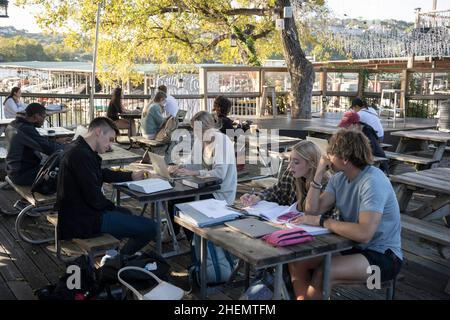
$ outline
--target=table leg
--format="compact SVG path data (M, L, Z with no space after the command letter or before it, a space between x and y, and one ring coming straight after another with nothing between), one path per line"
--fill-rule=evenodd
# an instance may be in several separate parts
M250 285L250 265L246 262L244 262L244 266L245 280L245 289L248 289Z
M119 206L120 206L120 191L119 189L115 189L116 191L116 205Z
M331 261L331 253L329 253L325 255L323 263L323 290L322 295L323 293L323 300L328 300L330 296L330 281Z
M200 293L201 299L206 299L207 297L207 285L206 281L207 275L207 241L204 237L200 237L201 242L200 243L200 260L201 264L200 281Z
M280 300L281 298L281 291L282 281L283 283L282 275L283 265L281 264L277 264L275 268L274 288L274 292L273 297L274 300Z
M157 236L156 240L157 250L158 254L162 255L162 250L161 231L161 223L160 206L160 202L156 200L154 204L156 217L157 223Z

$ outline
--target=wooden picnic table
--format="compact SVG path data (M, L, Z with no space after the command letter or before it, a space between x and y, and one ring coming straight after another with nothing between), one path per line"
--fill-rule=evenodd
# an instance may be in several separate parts
M127 150L115 145L111 145L112 150L111 152L107 152L103 154L98 154L102 159L102 166L107 167L116 165L123 166L130 163L142 158L142 156Z
M51 127L53 126L53 115L58 115L57 118L57 126L60 127L62 122L61 120L61 116L63 113L67 113L68 109L66 106L62 105L60 105L60 109L48 108L46 106L46 114L49 116L48 121Z
M416 172L410 172L398 175L392 175L388 178L393 182L400 208L400 211L420 219L428 221L443 218L445 219L447 226L450 226L450 168L435 168ZM418 190L425 190L434 192L436 196L431 202L413 211L406 212L407 207L412 197L413 192Z
M177 216L175 216L175 222L188 229L201 237L201 246L200 250L201 254L201 297L206 299L206 272L207 250L207 241L210 241L228 251L256 269L263 269L274 266L276 268L274 284L274 299L280 299L286 292L282 276L283 265L294 261L311 259L320 256L324 256L324 275L323 298L328 299L330 292L329 276L331 265L331 254L349 249L355 244L350 240L335 234L329 234L316 236L314 240L308 243L285 247L273 247L262 240L249 237L242 233L235 231L224 225L202 228L197 227Z
M180 249L176 239L170 217L167 217L167 223L172 236L173 252L167 252L163 254L162 250L161 229L161 214L162 202L172 200L193 197L198 201L201 195L211 194L220 189L220 185L209 186L202 188L194 188L184 185L179 181L172 182L173 188L168 190L147 194L131 190L127 187L122 185L113 185L117 193L116 197L118 207L120 204L120 194L121 192L136 200L143 205L141 216L145 211L150 203L154 203L154 211L156 214L156 220L158 225L156 243L157 252L165 257L168 257L180 254ZM129 168L141 169L144 168L153 171L152 166L150 165L142 165L133 165Z

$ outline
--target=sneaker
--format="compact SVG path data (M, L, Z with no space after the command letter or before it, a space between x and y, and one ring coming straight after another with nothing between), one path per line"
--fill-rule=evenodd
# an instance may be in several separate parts
M166 226L163 231L161 237L162 243L168 243L172 242L172 237ZM186 239L186 235L185 234L181 229L178 234L176 236L176 240L179 241Z

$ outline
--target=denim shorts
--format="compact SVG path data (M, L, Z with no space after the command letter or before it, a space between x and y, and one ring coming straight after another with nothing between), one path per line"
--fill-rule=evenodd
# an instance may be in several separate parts
M385 253L381 253L368 249L362 249L353 247L354 248L341 252L341 256L342 255L362 254L368 261L370 265L375 265L379 267L381 272L381 280L382 282L394 279L400 271L402 264L402 260L397 257L390 249L386 250Z

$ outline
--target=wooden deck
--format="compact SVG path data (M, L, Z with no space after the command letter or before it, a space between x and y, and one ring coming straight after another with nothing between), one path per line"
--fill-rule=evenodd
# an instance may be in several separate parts
M42 245L30 245L19 240L14 229L15 216L11 216L3 214L0 218L0 299L35 299L33 292L37 289L49 284L54 284L64 273L64 266L56 259L52 244ZM445 285L450 277L450 264L445 259L441 258L435 246L429 243L419 240L411 234L403 233L402 242L405 258L404 266L400 274L396 291L396 299L441 299L450 300L450 296L444 293ZM332 300L384 299L384 290L371 291L361 286L337 286L332 293ZM188 276L186 268L191 264L190 254L169 259L172 269L172 276L176 284L184 289L189 290ZM214 287L209 290L209 299L238 299L243 291L243 287L232 284L227 286ZM29 218L29 234L49 234L53 232L53 228L42 218ZM0 206L5 209L14 210L11 205L19 198L13 190L1 190ZM123 204L134 211L139 212L138 204L130 200L123 200ZM196 288L187 298L195 300L200 296ZM185 240L180 243L185 247L189 244ZM244 192L246 187L241 187L239 191Z

